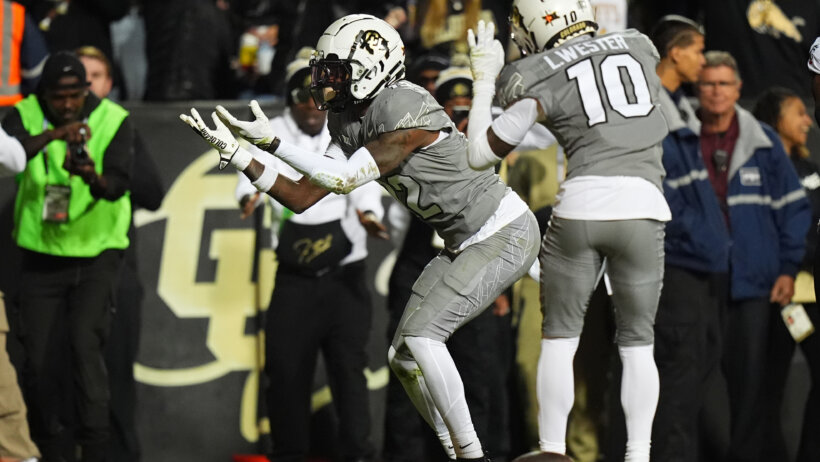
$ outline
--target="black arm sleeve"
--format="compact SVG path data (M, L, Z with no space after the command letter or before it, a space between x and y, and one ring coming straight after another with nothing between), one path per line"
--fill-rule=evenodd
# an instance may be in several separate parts
M156 164L146 147L142 137L139 132L134 131L134 149L133 164L131 182L131 200L134 208L138 207L153 211L158 209L166 192Z
M133 128L130 122L130 118L126 117L106 150L103 160L102 176L105 178L105 182L93 182L90 186L91 193L95 198L113 201L118 199L130 188L131 170L133 159Z
M36 155L41 151L37 150L34 150L32 144L26 143L32 137L23 124L21 115L16 107L7 112L2 122L2 127L9 135L14 137L22 143L26 152L27 161L31 160Z
M17 108L12 108L12 110L8 111L2 121L2 127L8 134L22 141L22 140L31 136L25 128L24 128L21 116Z

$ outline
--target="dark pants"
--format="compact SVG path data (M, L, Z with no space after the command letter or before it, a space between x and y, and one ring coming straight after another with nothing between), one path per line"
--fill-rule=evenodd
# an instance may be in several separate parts
M510 315L500 317L493 314L492 306L458 329L447 341L447 348L453 358L463 382L470 415L476 432L485 449L497 460L504 460L510 451L508 381L513 356L511 321ZM406 462L447 460L436 434L421 417L411 402L400 382L391 376L387 389L383 459L388 462ZM410 296L413 284L423 268L404 266L398 261L390 280L388 299L389 316L387 338L391 341Z
M667 264L655 324L655 356L660 382L660 395L653 425L652 444L652 459L670 462L698 462L698 416L703 403L707 377L720 365L720 347L719 336L711 334L719 330L719 318L725 292L719 285L726 281L710 274L696 272Z
M766 420L769 424L766 434L766 447L763 460L788 460L785 440L781 424L781 411L789 368L796 345L784 324L778 310L772 310L771 335L767 373L766 403L769 407ZM811 386L804 411L802 429L797 458L797 462L820 461L820 336L816 330L799 344L808 364L811 378ZM803 305L816 329L820 329L820 307L815 303L808 303Z
M144 292L135 267L130 266L126 263L123 267L117 290L116 304L111 324L110 337L105 352L106 366L108 370L111 399L110 409L111 421L111 437L108 449L108 460L112 462L137 462L140 458L140 450L136 427L136 383L133 371L138 352L141 320L141 304L144 297Z
M27 360L25 371L25 385L33 438L40 448L46 462L72 459L74 441L82 447L82 461L100 461L104 459L104 448L109 436L109 394L108 377L103 358L103 350L108 336L113 293L122 257L122 251L109 250L93 258L62 258L24 251L19 298ZM75 431L67 427L74 410L78 421ZM62 401L68 388L72 390L73 406Z
M272 462L306 460L310 445L310 428L312 384L319 351L324 355L329 383L339 420L341 451L345 460L372 457L374 451L370 439L370 419L368 390L364 370L367 365L366 347L371 323L371 302L365 279L365 267L363 262L356 262L334 270L320 277L309 277L279 267L265 325L266 351L265 373L268 379L266 397L273 441Z
M770 325L773 309L778 311L779 307L772 305L766 297L729 302L728 308L723 366L728 387L731 427L728 462L762 461L763 442L770 436L766 434L765 376L771 373L767 368Z

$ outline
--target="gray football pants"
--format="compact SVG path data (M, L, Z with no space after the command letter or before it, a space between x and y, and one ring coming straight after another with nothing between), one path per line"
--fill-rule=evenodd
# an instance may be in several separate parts
M539 240L538 225L532 213L528 211L485 240L468 246L454 259L444 252L435 257L425 268L413 286L412 294L407 304L392 342L393 347L400 352L406 348L402 340L403 336L422 337L445 342L455 330L481 313L508 287L525 275L537 256Z
M607 259L607 271L611 284L617 331L616 339L619 346L638 346L652 344L654 340L654 323L664 272L664 222L647 219L604 221L569 220L553 216L543 241L540 256L542 289L541 294L544 317L542 329L544 337L552 338L580 337L587 307L601 268L603 257Z

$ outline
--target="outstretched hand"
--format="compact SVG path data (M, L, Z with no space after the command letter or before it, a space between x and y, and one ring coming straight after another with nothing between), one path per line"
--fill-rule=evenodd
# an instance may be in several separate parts
M215 113L211 113L216 128L212 129L205 124L196 109L192 108L190 116L186 114L180 114L180 119L188 125L199 135L215 149L218 151L220 157L219 164L219 169L222 170L231 162L239 148L239 143L228 128L220 120Z
M498 40L494 38L495 30L495 26L493 22L485 23L482 19L477 23L476 32L469 28L467 38L470 51L471 70L475 81L487 81L494 82L504 65L504 50L502 45Z
M219 118L232 130L240 136L263 150L268 151L276 137L268 119L264 113L256 100L252 100L248 105L254 116L254 120L250 121L242 121L237 119L224 108L221 104L216 107L216 112Z

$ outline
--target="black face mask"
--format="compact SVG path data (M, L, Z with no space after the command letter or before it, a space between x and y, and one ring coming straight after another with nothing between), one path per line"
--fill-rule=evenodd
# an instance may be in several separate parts
M325 59L315 60L311 60L311 84L310 91L317 107L321 110L325 110L329 109L334 112L341 112L351 100L350 88L352 75L352 69L349 62L337 59ZM326 100L326 90L328 87L332 96Z

